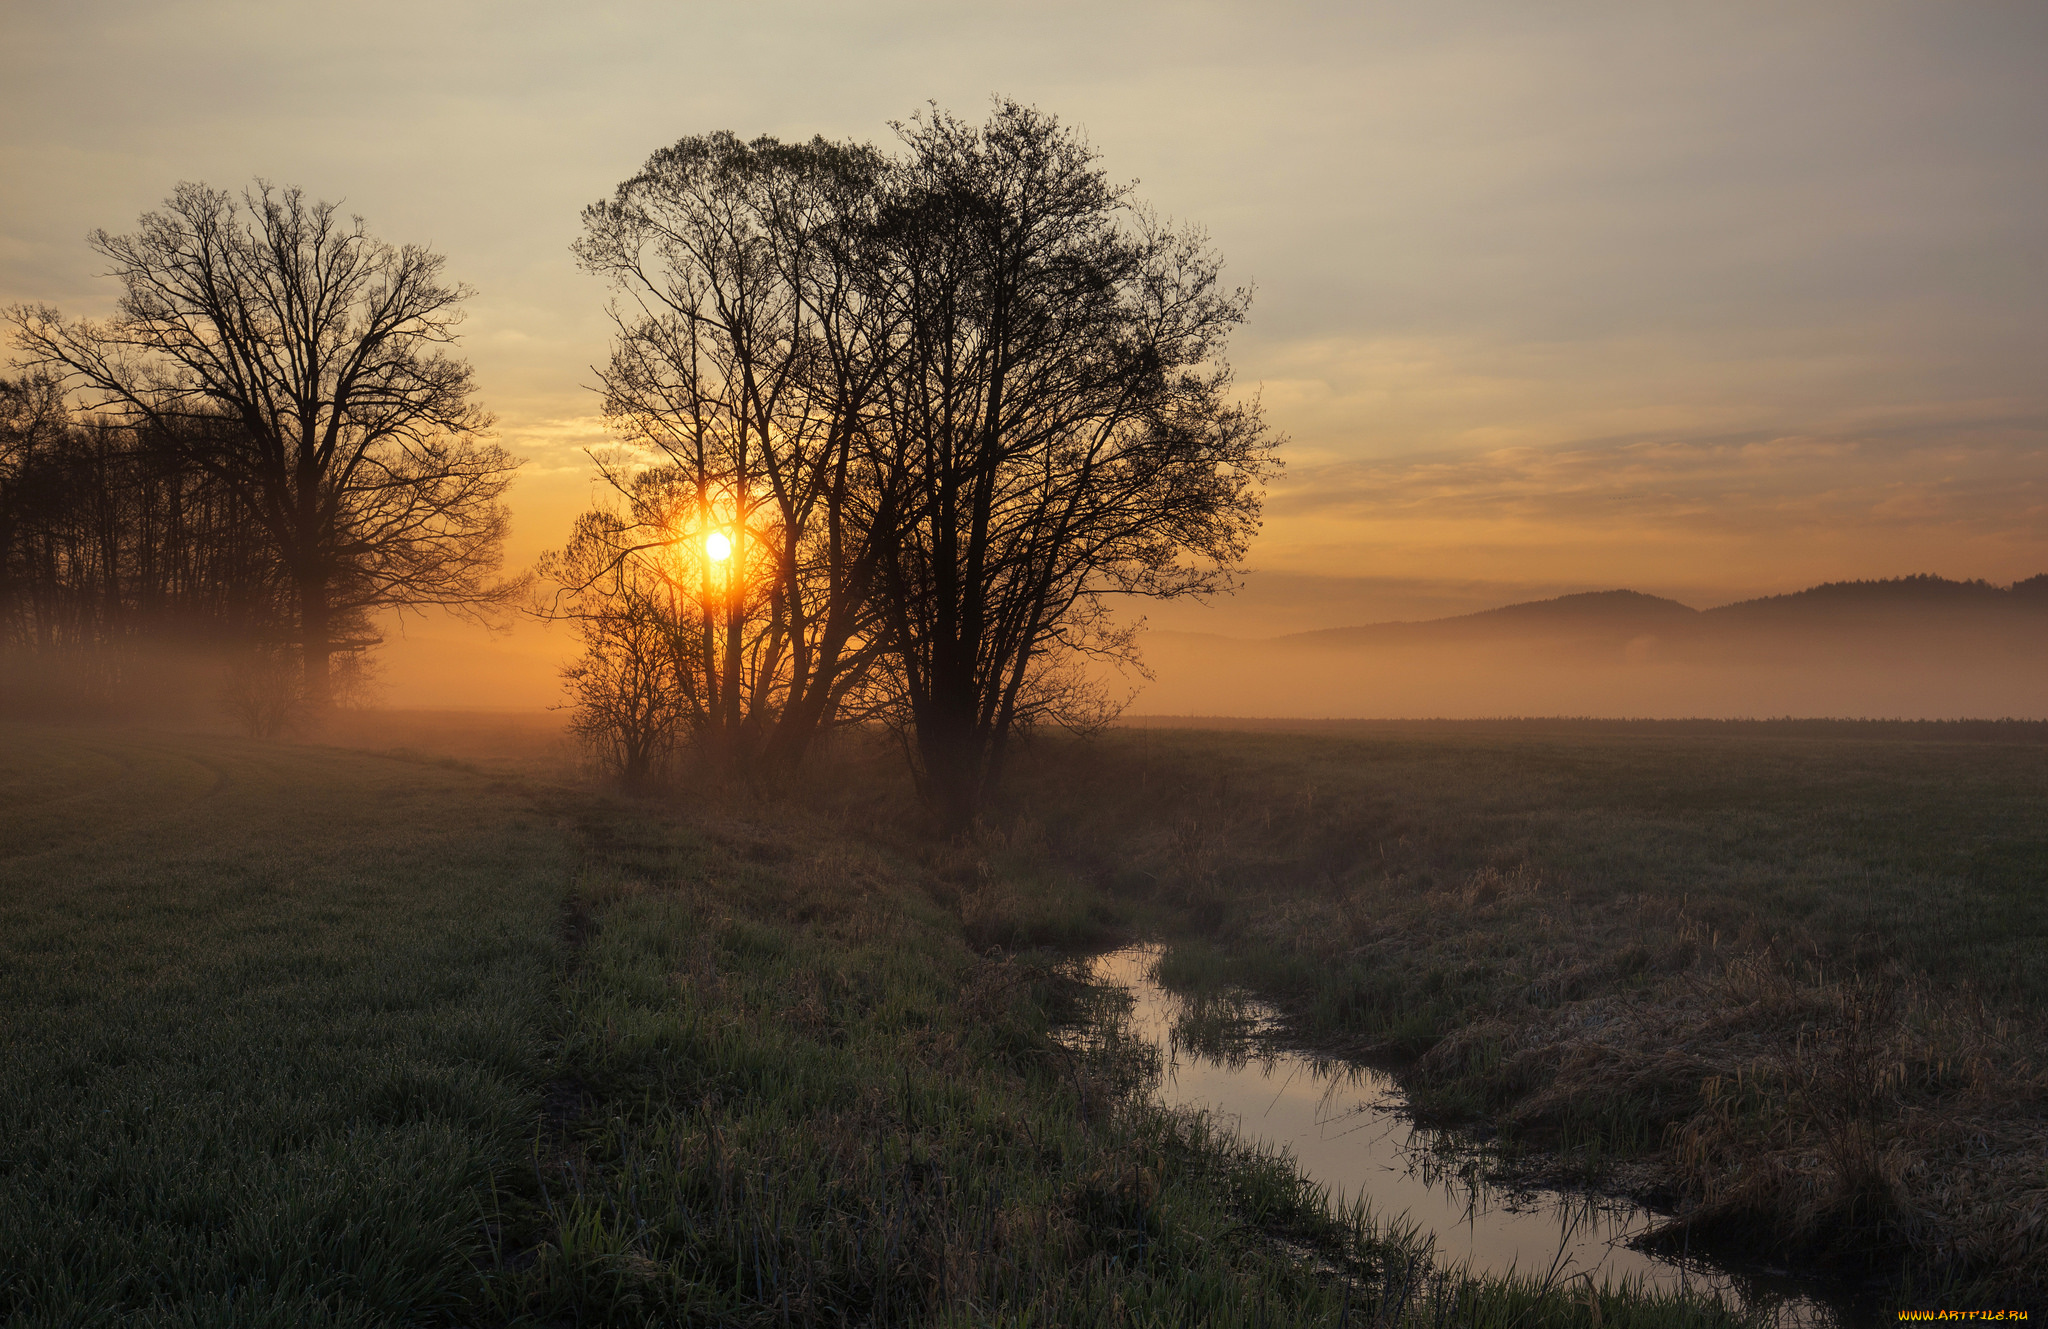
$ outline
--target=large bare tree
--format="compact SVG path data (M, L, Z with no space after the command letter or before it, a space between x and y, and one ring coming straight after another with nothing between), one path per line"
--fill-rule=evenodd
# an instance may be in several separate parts
M330 662L376 609L436 606L472 613L500 602L511 588L494 577L509 519L501 497L517 464L484 436L491 420L475 401L471 368L448 353L469 289L444 280L444 258L418 245L393 246L369 235L361 218L342 218L334 205L260 182L239 197L186 182L128 236L96 232L89 239L123 287L116 314L106 321L68 321L47 307L19 306L8 311L27 365L60 378L94 410L125 418L164 437L203 440L186 458L224 481L256 513L294 590L306 694L316 707L330 696Z
M938 111L898 130L910 152L892 176L878 229L903 342L884 379L889 431L904 443L906 524L888 544L883 599L914 771L939 824L955 830L970 820L997 779L1011 735L1034 720L1101 717L1075 673L1089 656L1131 659L1133 631L1110 626L1106 596L1168 597L1224 590L1255 529L1274 444L1255 406L1233 401L1224 340L1246 313L1248 292L1220 287L1218 262L1199 233L1162 224L1109 182L1081 137L1038 110L1004 102L981 127Z

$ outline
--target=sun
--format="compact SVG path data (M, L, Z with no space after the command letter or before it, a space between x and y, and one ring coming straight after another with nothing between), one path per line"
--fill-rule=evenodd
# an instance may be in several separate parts
M727 536L720 532L712 532L705 538L705 551L709 559L715 562L722 562L731 555L731 543Z

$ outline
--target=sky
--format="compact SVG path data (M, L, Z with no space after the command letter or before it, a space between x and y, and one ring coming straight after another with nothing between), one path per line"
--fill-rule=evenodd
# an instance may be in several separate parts
M1147 607L1154 625L1246 636L1461 612L1576 590L1628 587L1706 605L1838 579L1928 573L2005 582L2048 570L2048 8L2036 3L1463 3L821 3L815 4L213 3L0 0L0 298L100 316L117 294L83 239L95 227L121 233L185 179L233 188L260 176L342 202L386 240L432 244L475 290L463 338L502 444L526 462L514 492L513 566L556 544L593 493L586 449L605 443L590 368L609 353L604 287L569 258L581 213L666 143L711 130L877 140L929 101L974 118L998 95L1037 105L1087 133L1107 171L1162 214L1206 227L1232 278L1258 292L1230 359L1287 443L1242 593L1224 601ZM414 623L385 652L394 701L450 705L486 693L544 702L567 644L528 623L499 638L433 619Z

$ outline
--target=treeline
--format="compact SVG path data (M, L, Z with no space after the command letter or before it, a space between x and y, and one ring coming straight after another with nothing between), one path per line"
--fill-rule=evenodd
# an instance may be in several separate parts
M233 670L232 688L252 685L259 662L275 656L291 633L291 611L274 552L244 497L192 459L212 445L203 429L189 424L175 434L112 418L78 418L67 406L61 385L47 376L0 380L0 661L10 710L106 708L147 695L172 653L211 657Z
M1013 735L1038 722L1097 723L1117 704L1088 683L1090 660L1132 661L1132 634L1110 626L1106 596L1175 596L1223 590L1256 525L1274 445L1255 406L1234 401L1223 343L1245 314L1249 294L1220 285L1220 265L1198 232L1159 221L1104 175L1081 137L1033 109L1003 104L979 127L937 111L899 127L900 154L863 144L692 137L659 152L610 198L586 209L578 260L613 286L617 341L601 376L606 417L622 447L604 463L615 501L585 515L543 569L558 589L549 611L577 622L586 650L569 672L580 730L630 780L650 779L687 750L738 776L790 767L833 724L878 721L899 735L927 804L948 828L969 822L998 778Z
M375 613L437 606L476 614L500 605L521 585L494 577L509 519L501 497L517 464L486 437L491 417L475 403L470 366L447 354L468 288L442 280L443 258L421 247L388 245L331 205L261 182L239 196L185 183L133 233L89 238L123 288L111 319L69 320L43 305L8 308L23 377L8 383L0 448L0 635L17 704L39 705L56 681L114 706L136 701L141 679L197 652L229 668L228 702L253 731L273 731L297 710L319 713L358 680Z
M1896 578L1838 581L1818 584L1800 591L1737 602L1701 612L1712 614L1741 614L1763 609L1802 609L1820 606L1882 607L1887 606L1992 606L2048 607L2048 574L2038 574L2003 587L1983 579L1955 580L1931 574L1916 574Z

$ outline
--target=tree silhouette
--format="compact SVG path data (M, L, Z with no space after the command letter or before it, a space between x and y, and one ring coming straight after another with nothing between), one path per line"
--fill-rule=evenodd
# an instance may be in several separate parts
M887 437L875 431L875 387L891 352L888 328L877 322L864 244L884 162L872 149L818 142L795 145L719 134L685 139L654 154L640 172L586 212L577 258L618 292L614 353L600 373L607 420L628 449L604 468L622 502L617 512L580 521L570 546L543 566L570 594L553 608L585 621L588 655L574 684L626 676L604 667L602 642L617 640L619 606L635 601L640 617L667 618L687 730L729 767L784 766L799 760L821 726L844 716L880 645L872 596L881 548L896 527ZM729 542L724 556L708 558L705 541L717 535Z
M1234 403L1222 349L1249 296L1219 287L1219 265L1199 233L1161 223L1106 180L1088 146L1049 115L1004 102L982 128L937 111L898 130L908 152L893 158L861 145L685 138L585 214L579 259L615 283L618 341L602 376L607 417L626 447L605 468L624 506L580 520L570 547L543 563L586 628L587 656L571 679L591 716L644 713L630 703L656 674L628 657L665 639L644 625L663 621L689 728L725 757L796 759L821 724L853 715L887 716L902 736L922 793L943 827L966 825L996 781L1012 734L1042 720L1087 724L1114 712L1082 668L1092 658L1133 659L1134 629L1113 626L1105 597L1189 595L1225 589L1255 527L1274 445L1254 405ZM730 536L730 558L714 569L702 544L713 532Z
M887 429L903 443L905 526L889 544L883 604L914 770L927 803L945 828L967 824L999 776L1007 743L1019 727L1039 719L1098 720L1105 708L1074 676L1079 656L1131 657L1133 632L1105 630L1107 595L1168 597L1222 590L1255 529L1274 444L1255 406L1233 403L1222 350L1250 297L1219 287L1219 264L1198 232L1162 224L1109 182L1081 137L1039 111L1004 101L980 128L938 111L899 129L910 155L895 171L877 225L902 341L886 372Z
M470 367L445 353L469 290L442 280L443 258L419 246L393 246L369 236L360 217L343 222L333 205L260 182L239 198L186 182L130 236L95 232L90 240L123 285L116 315L105 322L64 320L50 308L21 306L8 311L29 367L57 376L95 409L168 439L193 441L183 459L217 477L249 508L268 536L294 595L306 696L317 707L331 695L330 659L378 608L440 606L471 613L501 601L511 588L493 579L508 521L501 496L517 463L483 437L490 418L474 402Z

